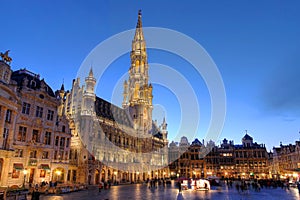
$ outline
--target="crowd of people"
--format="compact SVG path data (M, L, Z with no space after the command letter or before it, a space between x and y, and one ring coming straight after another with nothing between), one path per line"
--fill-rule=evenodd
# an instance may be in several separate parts
M273 188L275 189L277 188L281 188L286 190L290 190L290 185L292 184L288 181L290 180L275 180L271 179L247 180L240 179L236 180L229 179L225 179L225 183L229 189L233 188L233 184L234 184L237 191L240 192L244 192L249 190L253 190L257 192L258 192L263 188L269 189ZM295 185L294 183L293 186L297 187L300 194L300 184L298 181Z

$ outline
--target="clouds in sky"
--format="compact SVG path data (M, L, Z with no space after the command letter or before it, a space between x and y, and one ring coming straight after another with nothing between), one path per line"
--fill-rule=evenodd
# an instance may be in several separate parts
M300 58L295 56L293 58L289 59L284 62L280 63L269 75L266 79L261 91L262 102L263 110L268 113L282 116L285 120L290 121L294 118L300 116Z

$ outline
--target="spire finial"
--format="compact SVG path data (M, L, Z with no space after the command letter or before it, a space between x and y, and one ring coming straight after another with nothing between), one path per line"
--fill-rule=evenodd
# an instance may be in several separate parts
M93 72L92 67L90 68L89 77L93 77Z
M142 16L141 12L141 8L138 12L138 20L136 28L141 28L142 26L141 16Z
M61 89L59 90L64 91L64 77L63 79L63 83L62 81Z

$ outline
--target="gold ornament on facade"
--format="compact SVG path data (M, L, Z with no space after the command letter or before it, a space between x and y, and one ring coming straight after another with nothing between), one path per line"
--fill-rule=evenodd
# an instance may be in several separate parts
M8 54L10 50L8 50L4 53L1 52L0 55L3 61L6 63L10 64L12 60L11 56L10 58Z

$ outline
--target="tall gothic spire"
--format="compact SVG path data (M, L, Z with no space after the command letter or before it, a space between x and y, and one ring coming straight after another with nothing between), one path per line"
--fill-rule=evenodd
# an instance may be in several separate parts
M138 19L136 27L135 35L133 41L143 41L144 39L144 37L142 27L142 17L141 10L139 10L138 15Z
M124 82L124 89L123 96L124 94L123 104L123 108L130 108L132 117L136 128L145 132L151 128L152 118L152 87L150 83L149 85L148 65L146 49L146 44L143 33L142 24L141 14L141 10L139 10L138 15L138 19L137 23L134 37L132 41L132 50L130 56L131 62L129 70L129 78L127 82Z

